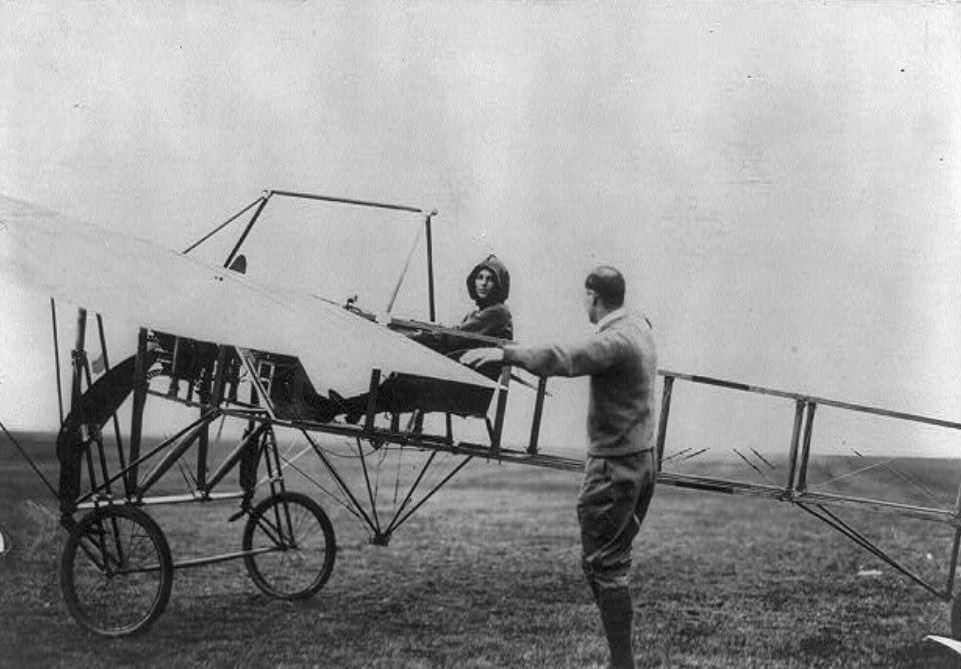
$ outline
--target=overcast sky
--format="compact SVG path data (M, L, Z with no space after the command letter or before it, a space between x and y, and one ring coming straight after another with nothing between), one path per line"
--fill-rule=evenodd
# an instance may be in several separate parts
M961 417L961 115L961 14L957 6L925 3L776 3L651 4L461 2L315 5L306 3L0 3L0 192L121 232L182 248L269 188L285 188L436 207L439 319L456 322L469 307L462 280L471 265L493 250L511 269L515 333L526 342L588 333L581 302L582 277L596 263L612 263L625 271L631 305L646 312L655 323L661 366L947 417ZM0 419L17 427L56 423L47 300L3 284L0 288ZM259 266L281 281L293 249L316 251L316 267L339 252L314 233L303 240L265 236ZM351 249L349 259L391 287L397 268Z

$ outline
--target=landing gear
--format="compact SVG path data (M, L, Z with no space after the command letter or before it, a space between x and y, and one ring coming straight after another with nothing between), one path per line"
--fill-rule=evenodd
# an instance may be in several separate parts
M320 506L306 495L292 492L281 492L260 502L251 512L244 529L242 547L246 553L244 560L247 570L257 587L270 596L290 600L306 599L320 590L330 577L334 565L336 550L334 531L330 521Z
M170 596L173 574L173 568L170 550L164 535L154 521L144 512L129 506L107 506L87 513L71 530L61 559L61 584L66 605L77 622L87 630L103 636L117 637L143 631L161 614Z

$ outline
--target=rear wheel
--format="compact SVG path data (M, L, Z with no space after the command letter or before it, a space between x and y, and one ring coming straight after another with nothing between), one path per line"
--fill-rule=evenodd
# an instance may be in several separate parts
M169 546L159 527L144 511L128 506L107 506L88 513L71 529L61 560L61 586L66 605L71 614L83 628L102 636L117 637L145 630L161 614L169 599L172 584L173 568Z
M320 505L305 495L292 492L284 492L263 500L251 512L244 529L242 547L247 554L244 559L247 570L256 585L265 593L274 597L291 600L308 598L320 590L330 577L335 562L336 546L332 524Z

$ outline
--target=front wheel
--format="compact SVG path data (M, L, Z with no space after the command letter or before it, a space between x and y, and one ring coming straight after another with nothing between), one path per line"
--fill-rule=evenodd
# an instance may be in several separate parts
M319 504L301 493L283 492L263 500L251 512L244 529L242 546L245 553L244 563L253 581L265 593L274 597L291 600L306 599L320 590L329 578L334 565L336 550L335 537L331 522Z
M101 636L118 637L144 630L161 614L169 599L173 576L173 567L169 546L160 528L146 513L133 507L112 505L96 509L85 516L71 529L61 560L61 586L66 605L71 614L82 627Z

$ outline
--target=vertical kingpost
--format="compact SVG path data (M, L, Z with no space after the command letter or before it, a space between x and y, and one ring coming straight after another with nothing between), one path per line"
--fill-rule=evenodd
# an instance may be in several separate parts
M431 224L432 217L438 213L436 209L426 214L425 219L426 246L427 250L428 289L429 305L429 321L433 323L436 319L435 300L434 286L433 263L432 235Z

